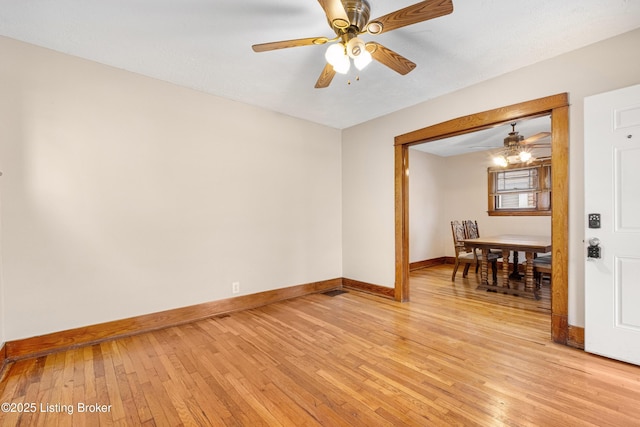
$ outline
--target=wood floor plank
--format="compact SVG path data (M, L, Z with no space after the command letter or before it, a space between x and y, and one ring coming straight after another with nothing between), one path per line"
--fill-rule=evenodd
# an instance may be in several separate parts
M579 426L640 426L640 368L553 343L550 339L549 284L544 284L541 301L476 290L478 277L471 273L467 278L451 282L451 266L443 265L411 272L411 302L403 303L351 290L335 297L315 294L183 325L11 363L0 386L0 402L72 405L74 412L0 413L0 426L101 426L105 425L176 426L188 425L239 426L399 426L471 426L527 426L556 425ZM78 412L78 403L110 405L109 412Z

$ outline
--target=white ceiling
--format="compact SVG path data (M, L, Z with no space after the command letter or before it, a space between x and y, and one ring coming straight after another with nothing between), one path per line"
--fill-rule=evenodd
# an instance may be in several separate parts
M334 35L318 2L311 0L0 0L0 34L5 36L223 97L258 106L339 129L349 127L528 65L640 27L640 0L453 0L454 10L452 14L376 36L364 35L365 41L375 40L416 63L418 67L406 76L399 75L379 63L373 63L360 73L359 82L353 73L347 76L337 75L328 89L315 89L314 85L324 66L324 46L307 46L254 54L251 44L299 38ZM412 4L418 0L370 0L373 18Z

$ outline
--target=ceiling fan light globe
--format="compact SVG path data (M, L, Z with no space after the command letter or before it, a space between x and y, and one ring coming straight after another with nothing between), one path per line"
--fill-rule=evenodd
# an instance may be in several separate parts
M366 52L365 44L363 40L358 37L354 37L347 42L346 49L348 56L354 59L360 55L364 52Z
M495 156L493 159L494 164L501 167L505 167L509 164L508 163L507 159L503 156Z
M354 64L358 70L362 70L372 61L372 57L370 53L366 50L365 49L360 55L355 58L354 59Z
M519 160L522 162L526 162L530 160L531 160L532 156L530 152L526 151L521 151L519 154Z
M337 43L329 46L325 53L325 58L329 64L335 67L337 63L338 64L346 58L344 45L341 43Z
M350 61L348 57L343 55L341 59L334 64L330 64L333 66L334 71L341 74L347 74L350 68Z

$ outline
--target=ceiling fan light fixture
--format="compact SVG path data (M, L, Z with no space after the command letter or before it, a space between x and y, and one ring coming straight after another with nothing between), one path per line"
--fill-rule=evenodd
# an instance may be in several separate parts
M505 167L511 165L522 163L527 163L535 159L529 151L525 150L517 151L512 148L502 152L494 156L492 160L495 165L501 167Z
M535 158L527 146L524 146L524 137L515 130L516 123L511 123L512 130L504 140L504 149L494 156L492 160L495 165L501 167L506 167L509 165L513 165L525 163L529 163L535 160Z

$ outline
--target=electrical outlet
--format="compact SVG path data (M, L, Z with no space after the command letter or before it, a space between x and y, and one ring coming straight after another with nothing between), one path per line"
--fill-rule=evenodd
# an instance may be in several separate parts
M239 293L240 291L240 283L238 282L233 282L232 285L232 293L235 294Z

